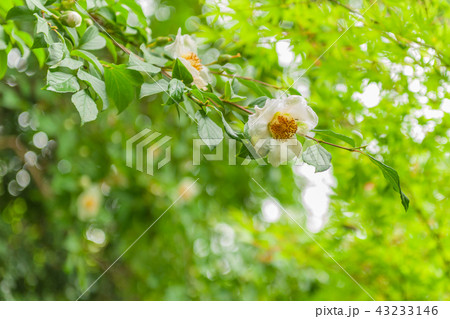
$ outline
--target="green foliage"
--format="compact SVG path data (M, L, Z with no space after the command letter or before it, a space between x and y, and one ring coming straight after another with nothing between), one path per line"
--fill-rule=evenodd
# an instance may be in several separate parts
M191 74L178 58L177 60L176 58L173 68L173 72L172 74L173 78L178 79L182 81L186 84L191 84L193 80L193 78Z
M136 87L139 87L142 82L142 77L138 72L131 70L125 68L125 65L119 65L115 66L106 68L104 73L106 90L109 99L109 103L113 105L121 112L128 107L135 97Z
M303 161L306 163L315 167L315 172L322 172L327 170L331 167L331 163L332 155L324 148L318 144L314 144L306 149L303 153Z
M215 148L218 144L220 144L223 138L223 132L221 128L213 121L208 117L204 111L197 111L195 118L198 124L198 132L199 136L204 142L211 150Z
M405 211L407 211L409 206L409 200L407 196L402 192L400 184L400 180L397 171L396 171L392 168L369 155L367 155L373 163L374 163L379 167L383 174L383 175L388 182L393 186L394 190L400 194L401 202L405 209Z

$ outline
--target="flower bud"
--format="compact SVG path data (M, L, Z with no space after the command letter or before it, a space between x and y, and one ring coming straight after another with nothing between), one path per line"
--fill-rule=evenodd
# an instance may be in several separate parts
M157 37L155 40L156 44L159 46L164 45L171 41L171 38L169 37Z
M80 26L82 22L82 18L77 12L73 11L68 11L62 15L60 20L62 23L63 24L69 27L76 28Z
M240 57L241 55L239 53L236 55L231 56L233 55L224 54L219 56L216 64L223 65L231 61L231 59Z

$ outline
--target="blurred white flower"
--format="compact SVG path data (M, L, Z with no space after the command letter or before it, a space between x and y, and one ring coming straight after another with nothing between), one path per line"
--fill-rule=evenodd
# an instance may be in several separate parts
M199 188L194 179L188 177L183 179L182 179L179 185L177 190L178 194L183 200L188 201L194 197L199 193Z
M210 80L208 69L202 65L200 60L197 54L197 44L195 40L189 35L181 35L181 27L173 43L165 47L165 51L171 56L175 59L178 58L192 75L194 84L201 89L205 89Z
M302 146L296 137L296 133L306 134L318 124L318 118L316 114L307 104L306 100L300 96L290 96L286 98L274 99L269 99L262 108L256 107L253 115L249 116L248 127L248 132L258 154L262 157L268 155L268 162L274 166L277 166L300 156L302 152Z
M99 185L95 185L90 187L80 194L78 198L78 216L80 220L84 221L92 219L96 217L99 211L100 206L103 198L100 187L97 186Z

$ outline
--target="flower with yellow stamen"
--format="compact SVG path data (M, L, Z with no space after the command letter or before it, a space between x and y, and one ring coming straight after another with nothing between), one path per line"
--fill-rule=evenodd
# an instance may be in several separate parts
M78 198L78 216L80 220L84 221L92 219L96 217L100 209L103 197L100 189L98 185L93 185L80 194Z
M302 146L295 136L298 133L306 134L317 125L318 121L317 115L307 104L306 100L300 96L290 96L286 98L274 99L267 100L263 108L255 107L255 114L249 116L248 127L248 132L257 152L261 157L268 156L268 160L273 166L277 166L288 161L300 156L302 152Z
M165 49L166 53L173 57L175 59L179 59L191 74L193 78L193 83L198 87L202 89L206 89L206 87L211 80L210 79L208 69L202 64L197 52L197 44L193 38L189 35L181 35L181 28L180 28L174 42L166 46Z

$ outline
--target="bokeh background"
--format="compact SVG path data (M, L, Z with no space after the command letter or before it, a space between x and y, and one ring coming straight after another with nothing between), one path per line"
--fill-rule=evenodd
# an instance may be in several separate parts
M231 65L237 73L275 84L289 84L308 70L293 86L304 95L319 117L319 127L349 135L361 133L368 151L398 171L404 192L411 200L410 209L405 213L398 197L374 165L357 154L331 148L333 168L317 175L308 164L274 168L255 164L231 166L225 161L202 161L201 166L192 166L192 140L198 138L196 126L186 114L178 114L173 106L162 106L161 96L136 101L120 114L112 108L101 113L96 121L82 125L69 96L43 90L47 67L40 62L39 53L20 46L20 41L7 53L1 68L6 73L0 83L0 300L75 300L121 255L181 194L181 198L81 299L85 300L370 300L369 296L280 208L281 204L346 271L377 300L450 300L450 249L449 228L450 162L449 7L448 1L401 1L379 0L362 16L372 1L260 1L238 0L177 1L139 0L152 38L175 34L180 26L184 33L195 34L202 43L200 54L204 63L212 62L222 53L243 55ZM125 141L146 127L171 137L172 161L150 176L125 165ZM5 20L10 7L26 4L19 0L7 0L0 3L0 24L15 26L23 42L32 44L34 20ZM112 31L122 42L138 48L141 38L121 26ZM82 7L92 3L101 16L110 1L79 1ZM111 53L104 49L94 53L100 59L112 62ZM243 87L238 94L257 98ZM253 178L267 190L272 199L254 182ZM118 51L118 62L127 58ZM197 184L187 189L198 178Z

